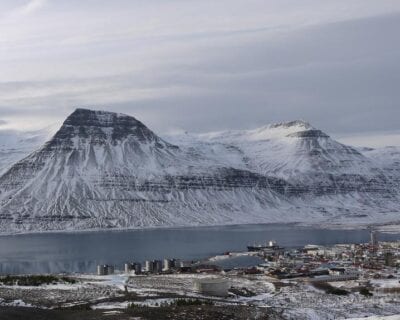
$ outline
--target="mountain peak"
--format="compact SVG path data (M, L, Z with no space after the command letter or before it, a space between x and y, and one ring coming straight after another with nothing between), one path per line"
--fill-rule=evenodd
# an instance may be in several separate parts
M274 138L280 138L288 136L289 134L311 130L316 130L309 123L302 120L293 120L295 121L282 122L268 125L261 127L257 129L247 131L248 138L251 140L264 140Z
M124 114L106 111L86 109L82 108L78 108L68 116L63 125L82 126L91 126L112 127L122 122L128 122L132 124L138 124L144 126L142 123L133 117Z
M269 128L286 128L299 127L303 128L307 130L309 129L313 129L313 127L307 122L303 120L294 120L292 121L282 122L269 125Z
M78 139L81 141L87 141L93 144L105 144L109 143L114 144L127 138L134 138L137 142L144 143L155 143L159 145L169 146L170 145L161 139L141 122L134 117L119 113L98 110L94 110L81 108L78 108L68 116L61 127L52 139L48 142L47 146L71 145L73 139Z
M309 139L314 138L329 138L329 135L320 130L315 128L309 123L303 120L293 120L295 121L283 122L269 125L267 129L277 129L280 133L282 129L286 137L292 137Z
M0 232L86 229L93 228L130 228L164 226L279 222L342 223L346 225L350 220L357 224L383 221L380 213L385 212L384 221L395 221L400 199L399 191L400 181L396 163L398 156L394 151L386 152L386 161L369 159L354 149L327 138L324 133L301 120L286 122L252 130L222 132L187 139L181 150L165 142L139 121L132 117L111 112L77 109L66 120L54 137L44 146L13 165L0 176Z
M306 138L329 138L329 135L320 130L312 129L308 130L306 130L292 133L287 135L287 137Z

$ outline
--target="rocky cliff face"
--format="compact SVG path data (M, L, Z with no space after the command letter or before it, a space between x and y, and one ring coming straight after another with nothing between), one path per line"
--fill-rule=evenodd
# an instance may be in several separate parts
M321 222L337 219L357 221L362 217L366 223L378 219L394 219L393 215L384 214L398 209L397 182L386 174L387 170L379 167L374 160L352 148L338 143L321 131L302 121L277 124L250 131L234 131L195 136L170 137L176 143L170 143L159 137L139 121L130 116L108 112L78 109L69 116L56 134L40 148L14 165L0 177L0 232L106 228L114 228L241 223L310 221Z

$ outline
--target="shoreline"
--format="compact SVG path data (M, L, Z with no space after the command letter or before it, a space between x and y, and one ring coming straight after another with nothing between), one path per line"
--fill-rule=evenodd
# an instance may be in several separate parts
M321 319L341 317L354 318L371 316L380 317L400 314L398 261L394 259L388 260L381 255L390 251L390 258L400 256L400 241L375 243L373 239L369 242L358 244L351 243L345 245L338 243L326 246L304 246L301 250L286 248L253 252L245 251L229 254L233 258L244 255L258 255L263 262L257 261L248 266L218 267L218 261L224 260L227 256L209 256L206 261L191 261L190 266L185 265L173 266L161 271L142 269L139 273L113 268L111 273L99 274L50 275L14 276L3 277L0 286L0 312L4 315L19 313L23 319L31 310L39 314L34 320L53 319L78 319L93 320L107 315L108 319L122 320L129 316L138 319L196 319L200 310L204 320L219 319L253 319L257 315L263 315L262 319L286 320L291 319ZM212 269L209 264L216 266Z

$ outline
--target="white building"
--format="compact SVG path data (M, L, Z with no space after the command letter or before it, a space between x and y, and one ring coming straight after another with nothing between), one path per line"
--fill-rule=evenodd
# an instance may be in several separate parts
M97 274L100 275L109 275L114 274L114 266L110 265L98 265L97 268Z

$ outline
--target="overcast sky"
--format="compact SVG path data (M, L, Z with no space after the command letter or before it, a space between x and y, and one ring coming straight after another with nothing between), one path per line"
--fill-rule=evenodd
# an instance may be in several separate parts
M125 0L104 1L100 0L1 0L0 5L0 128L17 128L23 130L42 127L62 120L77 107L86 107L127 113L134 116L159 133L180 130L199 132L232 129L252 128L279 121L302 119L345 142L369 145L400 144L400 0L394 0L210 0Z

